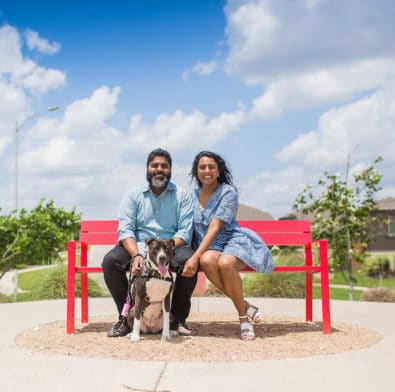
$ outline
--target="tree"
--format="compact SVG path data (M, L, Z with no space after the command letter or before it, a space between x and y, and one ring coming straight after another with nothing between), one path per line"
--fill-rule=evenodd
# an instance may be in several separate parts
M312 216L313 231L315 238L327 238L332 253L332 265L348 272L349 289L349 298L353 300L353 286L354 282L352 264L353 259L363 262L366 254L361 250L366 249L367 245L374 240L374 233L371 229L371 224L373 219L372 214L377 208L375 193L381 189L380 183L382 176L374 165L383 159L379 156L374 160L374 164L370 165L359 173L354 175L354 181L349 185L348 176L349 162L347 166L346 177L343 181L338 174L330 174L326 171L318 181L317 186L313 187L309 185L297 196L293 208L298 211Z
M50 263L55 259L59 257L60 252L66 250L68 240L75 238L78 234L81 215L76 213L75 208L70 211L55 207L53 200L46 201L42 198L36 207L30 210L21 209L20 211L15 211L8 215L0 216L0 279L8 269L17 267L22 264L35 264Z

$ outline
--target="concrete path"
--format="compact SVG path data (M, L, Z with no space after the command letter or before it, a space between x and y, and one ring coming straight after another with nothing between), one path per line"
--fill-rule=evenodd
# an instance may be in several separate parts
M152 391L171 392L224 391L228 392L253 391L283 392L296 391L307 391L334 392L351 390L361 392L389 392L395 390L393 371L395 364L395 304L339 301L332 301L332 319L375 329L383 336L383 340L376 345L366 349L324 356L318 356L296 359L222 363L170 362L142 362L58 356L32 352L16 347L14 340L18 333L44 323L65 319L65 300L11 304L0 304L0 390L6 392L47 392L77 392L86 391L102 392ZM253 302L265 307L265 313L301 317L304 309L303 300L259 299L255 298ZM213 312L233 312L232 304L225 298L194 298L192 311ZM90 315L94 316L114 314L114 306L110 298L90 300ZM314 301L314 314L320 314L319 302Z

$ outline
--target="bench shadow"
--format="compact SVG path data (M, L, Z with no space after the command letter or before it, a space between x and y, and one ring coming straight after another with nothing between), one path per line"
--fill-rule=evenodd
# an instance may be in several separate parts
M261 338L276 337L287 335L293 333L322 332L322 322L313 322L309 323L305 322L296 322L265 322L255 327L255 334L257 339ZM234 322L192 322L188 323L191 328L197 332L198 336L203 337L229 338L233 339L240 336L240 327L238 323ZM332 332L337 332L339 331L332 327Z
M272 338L297 333L322 332L322 322L299 322L291 321L289 322L265 322L255 327L256 338ZM212 337L224 339L233 339L240 336L240 327L238 323L226 321L227 322L214 321L206 322L202 321L196 322L189 322L188 324L191 329L196 332L198 337ZM110 329L113 324L112 322L91 322L78 329L76 327L76 333L105 333ZM143 334L147 338L158 336L160 334ZM332 334L340 331L332 327ZM180 336L176 339L184 339L189 337Z

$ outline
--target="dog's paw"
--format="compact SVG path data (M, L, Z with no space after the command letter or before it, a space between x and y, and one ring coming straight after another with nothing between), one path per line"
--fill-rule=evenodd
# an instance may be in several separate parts
M140 336L138 335L136 335L132 333L130 336L130 341L135 343L140 341Z
M170 336L173 337L178 337L179 335L178 331L176 330L170 330Z
M170 333L171 337L178 337L179 335L178 331L176 330L170 330Z
M170 341L172 336L170 335L172 334L167 334L169 335L162 335L162 338L161 339L165 341Z

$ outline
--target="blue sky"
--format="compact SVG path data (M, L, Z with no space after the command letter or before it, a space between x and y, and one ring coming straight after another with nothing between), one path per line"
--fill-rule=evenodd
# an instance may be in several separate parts
M84 218L115 218L119 202L126 188L145 180L145 160L148 152L157 147L167 148L174 155L173 180L186 188L191 188L188 175L193 158L202 148L216 151L228 161L239 189L241 202L271 213L276 219L289 213L295 196L308 184L314 184L321 173L326 170L344 175L349 155L352 173L356 173L380 155L385 159L378 167L383 174L383 188L378 197L395 196L395 47L393 43L395 12L395 2L382 0L356 0L340 1L320 0L138 1L55 1L2 1L0 7L0 205L4 213L14 208L14 142L16 122L22 125L19 135L19 207L32 208L41 197L54 199L56 204L68 208L75 206ZM50 113L45 109L59 105L61 110Z

